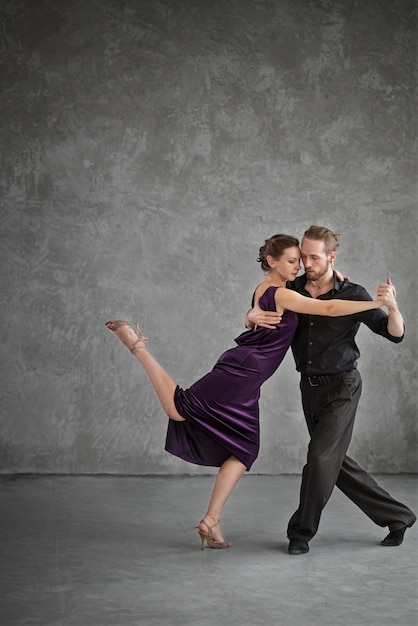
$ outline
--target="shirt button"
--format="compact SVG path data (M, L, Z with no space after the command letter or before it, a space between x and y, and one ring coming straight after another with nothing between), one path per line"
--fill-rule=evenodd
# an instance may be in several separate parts
M315 324L312 322L310 322L310 326L313 326Z
M312 340L311 342L310 340L309 345L311 345L312 347L313 343Z
M309 359L308 364L312 364L312 361L310 360Z

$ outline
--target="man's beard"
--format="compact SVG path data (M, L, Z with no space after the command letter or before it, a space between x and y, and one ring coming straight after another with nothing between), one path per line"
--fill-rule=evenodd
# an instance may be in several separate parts
M322 278L327 272L330 266L330 263L326 263L328 264L322 268L318 271L313 273L307 274L308 280L313 281L313 282L318 280Z

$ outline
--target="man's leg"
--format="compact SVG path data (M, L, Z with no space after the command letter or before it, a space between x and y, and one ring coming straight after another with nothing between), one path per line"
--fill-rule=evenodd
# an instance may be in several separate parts
M396 500L387 492L379 486L377 482L351 458L346 455L336 483L337 487L369 517L373 522L382 527L388 526L391 534L395 534L413 525L416 519L415 515L407 506ZM383 543L383 545L401 545L403 537L403 531L395 543Z
M365 513L373 522L382 527L388 526L390 531L397 530L404 526L408 526L415 521L415 515L408 507L391 497L390 494L380 487L375 480L352 459L346 455L336 483L337 487Z
M361 393L361 377L355 369L343 378L337 379L324 386L311 387L306 379L302 379L301 384L302 401L306 419L311 438L309 445L306 464L303 468L299 507L289 521L288 534L289 539L297 539L307 542L316 534L319 524L322 511L332 493L351 439L356 411ZM290 553L299 554L303 552L296 551Z
M336 479L336 484L344 494L348 497L373 521L383 527L388 525L390 533L382 543L382 545L401 545L406 527L412 526L416 519L414 513L406 506L393 498L377 484L375 480L352 459L345 455L342 462L341 468ZM298 510L289 522L288 536L303 538L307 541L314 535L318 527L322 510L332 491L332 487L327 499L324 485L321 489L314 491L313 496L314 504L310 509L311 521L305 522L308 532L304 535L298 532L302 526L302 520L309 518L303 507L299 506ZM318 407L319 396L323 398L322 394L312 395L309 390L303 395L305 413L309 429L313 440L321 439L321 429L316 433L317 426L322 419L314 414ZM352 389L353 413L351 424L351 430L354 423L354 418L361 391L361 378L357 371L354 378L358 377L360 385L356 384L351 373L345 377L345 383ZM302 478L301 496L304 487ZM322 500L318 497L322 492ZM317 415L322 415L320 410Z

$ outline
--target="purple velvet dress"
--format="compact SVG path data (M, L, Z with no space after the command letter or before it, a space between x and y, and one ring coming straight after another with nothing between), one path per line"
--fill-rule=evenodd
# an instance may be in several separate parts
M238 345L228 350L221 355L212 371L185 390L177 387L175 391L175 404L178 411L187 421L169 420L165 449L170 453L194 464L209 466L220 467L227 458L232 455L242 462L248 471L257 457L259 449L259 407L260 387L277 369L284 357L292 341L298 322L297 314L287 310L276 329L268 329L260 328L242 333L235 341ZM277 287L268 287L260 299L259 303L262 310L276 311L274 297Z

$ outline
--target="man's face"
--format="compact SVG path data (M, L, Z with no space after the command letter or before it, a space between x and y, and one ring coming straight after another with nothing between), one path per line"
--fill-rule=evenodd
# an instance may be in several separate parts
M335 252L327 254L325 250L325 246L323 241L319 240L306 239L304 238L301 244L301 256L307 276L308 280L315 281L323 277L332 267L332 263L335 257Z

